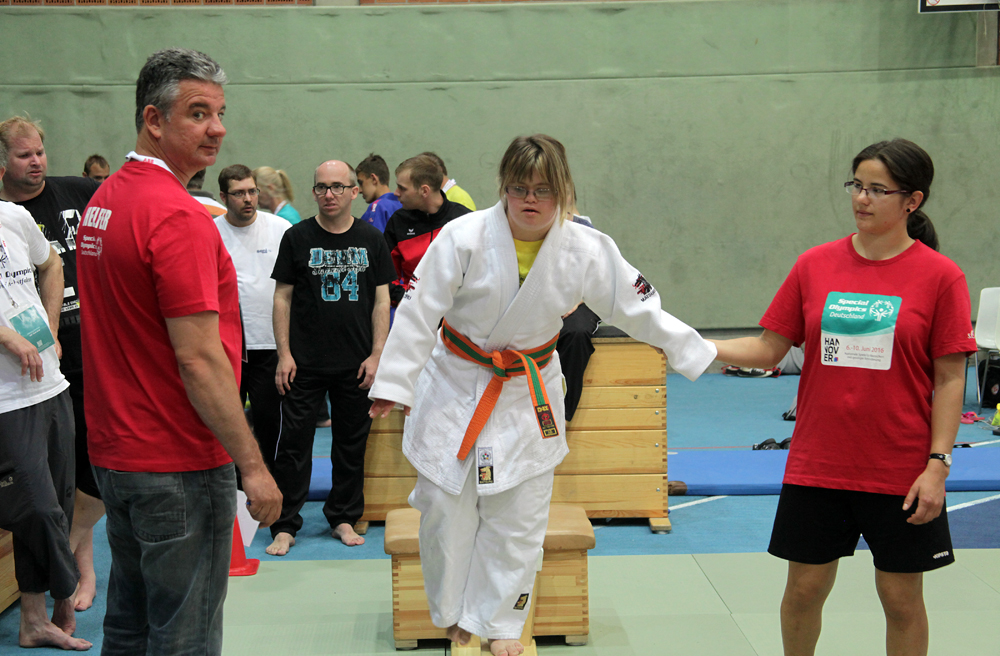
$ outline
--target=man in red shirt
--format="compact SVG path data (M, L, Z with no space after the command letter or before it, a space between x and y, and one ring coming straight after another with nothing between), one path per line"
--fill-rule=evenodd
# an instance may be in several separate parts
M107 530L113 558L109 585L103 649L105 654L170 653L222 653L222 609L226 594L236 494L234 463L239 467L251 515L267 526L279 516L281 497L244 418L237 389L242 345L236 274L231 259L209 214L184 188L192 174L214 163L224 134L224 72L209 56L191 50L169 49L152 54L137 79L136 146L123 167L102 184L85 211L78 237L84 357L88 380L86 402L91 460L107 511Z

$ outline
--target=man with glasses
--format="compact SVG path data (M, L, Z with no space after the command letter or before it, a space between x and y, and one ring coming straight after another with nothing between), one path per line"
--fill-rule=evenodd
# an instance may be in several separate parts
M447 198L442 189L444 175L436 160L425 153L402 162L395 171L397 183L396 193L402 207L393 214L386 226L384 233L398 277L393 283L390 289L392 308L398 306L410 284L415 270L427 249L445 224L458 217L471 212L468 208Z
M272 314L275 284L271 277L282 236L292 225L276 215L258 210L259 189L252 171L244 165L234 164L222 170L218 178L221 200L227 210L226 214L214 220L236 269L244 337L245 357L242 363L240 394L243 404L249 396L253 431L268 469L272 471L280 424L280 399L274 383L278 359L273 331Z
M323 512L332 529L332 536L350 547L365 543L353 528L363 513L364 454L371 422L367 394L376 373L389 326L389 284L395 277L387 246L378 228L351 216L351 204L359 192L355 170L343 161L326 161L315 170L313 193L318 205L318 214L291 227L282 238L272 276L276 282L273 313L278 359L275 385L283 397L280 435L274 465L275 477L284 496L281 518L270 527L274 541L266 550L271 555L284 555L295 543L295 536L303 523L300 512L309 492L316 416L326 393L331 397L332 441L331 451L332 485Z

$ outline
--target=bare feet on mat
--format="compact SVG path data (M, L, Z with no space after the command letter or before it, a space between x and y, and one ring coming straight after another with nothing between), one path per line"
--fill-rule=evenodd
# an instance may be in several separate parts
M283 556L287 554L291 547L295 545L295 538L291 534L284 532L279 532L274 538L272 543L265 550L268 555Z
M356 533L352 525L348 523L341 523L332 530L332 537L340 540L345 546L358 546L364 544L364 538Z
M454 624L446 629L446 635L449 640L460 645L467 645L471 639L471 633L459 627L458 624Z
M61 627L49 620L46 614L44 594L22 594L21 614L19 632L19 645L24 648L45 647L53 647L66 650L86 651L93 646L89 641L72 637ZM60 622L67 623L66 615L73 612L74 598L63 600L56 600L54 618ZM71 623L71 631L75 629L75 617Z
M328 418L324 420L318 420L316 423L316 427L331 427L332 425L332 419Z
M72 636L76 628L75 608L76 598L75 593L74 596L67 599L59 600L54 600L52 619L52 623L68 636Z
M90 571L80 568L81 576L76 594L75 611L83 611L88 609L93 605L93 601L96 595L96 575L91 564Z
M500 640L489 640L490 652L495 656L518 656L524 652L524 648L519 640L513 640L504 639Z

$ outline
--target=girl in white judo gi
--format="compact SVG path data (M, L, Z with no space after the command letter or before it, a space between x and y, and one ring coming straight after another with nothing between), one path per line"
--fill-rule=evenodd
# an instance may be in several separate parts
M561 369L554 347L563 316L583 301L607 322L666 352L673 368L693 380L711 364L717 351L691 328L661 309L659 295L638 271L624 260L611 237L568 220L575 193L563 145L549 136L516 137L504 156L499 168L499 204L448 223L427 250L396 313L371 392L371 416L386 416L396 402L407 408L402 450L419 474L409 504L421 511L420 555L432 620L453 640L465 645L473 633L489 640L494 656L516 656L524 650L519 641L530 603L529 597L540 562L555 468L567 454Z

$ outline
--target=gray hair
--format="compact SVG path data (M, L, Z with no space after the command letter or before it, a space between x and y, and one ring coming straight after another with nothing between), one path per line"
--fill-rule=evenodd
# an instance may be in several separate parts
M144 123L143 112L146 106L153 105L165 118L169 118L170 109L178 94L180 82L184 80L197 80L222 85L228 83L228 78L219 64L206 54L189 49L169 48L154 53L148 58L139 75L136 85L136 109L135 118L137 133L141 132Z

